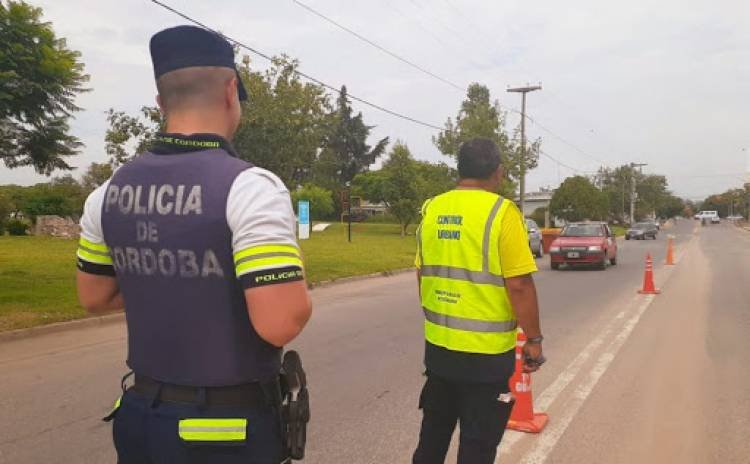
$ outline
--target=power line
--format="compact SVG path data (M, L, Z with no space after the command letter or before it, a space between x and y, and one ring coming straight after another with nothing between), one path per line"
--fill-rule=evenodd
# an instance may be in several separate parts
M299 0L293 0L291 1L315 15L341 29L373 47L390 56L414 68L427 75L463 92L465 89L458 85L438 75L391 51L347 27L328 17ZM537 125L539 128L573 149L585 157L602 164L609 164L601 159L591 155L557 134L523 112L510 106L505 106L508 110ZM421 6L412 0L410 0L413 5L421 9ZM455 34L457 34L455 30L449 29ZM469 19L468 18L462 14L465 19ZM452 6L449 2L445 2Z
M527 115L526 117L534 124L544 131L560 141L561 142L570 147L580 154L592 160L605 165L610 164L605 161L601 159L587 153L571 142L560 136L544 126L535 119L531 118Z
M553 161L559 165L567 168L577 173L581 173L584 172L580 170L564 163L540 149L539 152L542 155Z
M226 35L202 22L158 0L151 0L151 2L180 17L196 25L221 36L238 46L247 50L271 62L273 58L269 55L236 39ZM459 86L428 71L390 51L355 32L350 30L326 17L297 0L292 0L293 2L354 35L391 56L410 65L415 66L423 72L461 91L466 90ZM353 100L390 115L434 130L443 131L443 127L414 118L369 101L349 93L346 95ZM526 119L537 126L542 130L565 144L584 156L595 161L608 164L602 160L592 156L543 125L534 118L525 115ZM295 74L319 85L338 94L342 93L340 89L299 70L295 70ZM507 110L522 115L522 111L509 106L504 106ZM577 172L582 172L563 163L549 157L559 164Z
M342 30L352 35L362 41L388 55L418 70L423 73L440 81L462 92L467 89L446 79L403 57L393 52L365 37L353 30L339 23L328 17L302 2L298 0L292 0L294 3Z
M200 27L217 34L236 45L249 51L271 62L274 61L272 57L262 52L216 30L178 10L158 0L151 0L151 2L192 23ZM430 128L438 130L443 130L443 128L394 111L351 94L347 93L347 96L353 100L393 116ZM341 93L340 89L301 71L295 70L295 74L339 94Z

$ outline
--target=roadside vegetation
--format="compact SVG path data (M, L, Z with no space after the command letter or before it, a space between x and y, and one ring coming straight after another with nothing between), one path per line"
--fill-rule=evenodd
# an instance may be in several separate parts
M0 236L0 324L0 331L23 328L86 317L86 313L78 304L75 291L75 254L77 243L71 240L29 236L22 237ZM313 233L310 239L301 242L306 264L307 279L311 284L352 276L363 275L406 268L413 265L416 244L414 234L415 227L409 228L406 238L401 238L401 227L397 224L352 224L353 242L347 242L347 225L337 223L330 226L326 231Z

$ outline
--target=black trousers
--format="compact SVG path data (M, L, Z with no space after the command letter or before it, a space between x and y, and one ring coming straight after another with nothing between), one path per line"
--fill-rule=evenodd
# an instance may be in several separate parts
M166 402L158 402L155 406L153 398L149 398L129 389L122 398L121 405L114 418L113 425L113 435L119 464L277 464L282 462L283 448L278 415L269 407L244 407L212 406L202 407L190 404ZM193 443L182 441L178 435L178 421L185 418L247 418L246 441L228 444Z
M492 464L509 418L513 403L499 401L499 394L509 392L508 379L497 383L465 383L448 380L429 373L420 397L419 406L423 413L423 417L419 443L413 457L413 464L443 464L445 459L456 424L460 422L460 435L458 455L458 464Z

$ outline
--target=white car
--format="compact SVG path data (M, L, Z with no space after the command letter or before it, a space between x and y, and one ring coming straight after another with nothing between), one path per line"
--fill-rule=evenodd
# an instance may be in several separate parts
M704 219L711 222L713 224L720 223L720 219L717 211L711 211L705 210L707 211L700 211L696 216L695 214L695 219L703 220Z

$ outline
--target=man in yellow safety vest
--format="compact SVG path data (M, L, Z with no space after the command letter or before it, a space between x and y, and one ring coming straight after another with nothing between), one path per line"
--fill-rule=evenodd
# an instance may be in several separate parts
M422 221L418 231L417 265L421 302L425 317L425 362L427 379L419 400L423 415L419 444L413 457L413 464L438 464L444 461L456 423L460 421L459 464L481 464L493 462L513 405L508 383L514 369L517 326L522 327L529 340L524 347L524 371L536 371L544 361L536 291L531 274L538 270L529 247L527 234L522 215L514 203L496 194L503 175L500 152L491 139L477 138L462 144L458 156L459 183L455 189L426 201L422 208Z

